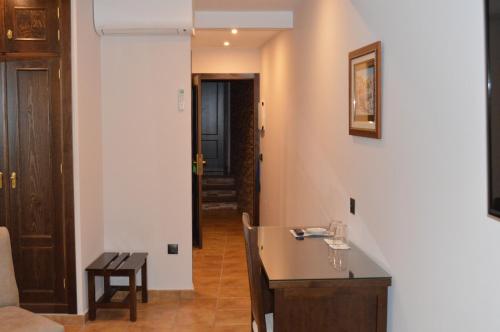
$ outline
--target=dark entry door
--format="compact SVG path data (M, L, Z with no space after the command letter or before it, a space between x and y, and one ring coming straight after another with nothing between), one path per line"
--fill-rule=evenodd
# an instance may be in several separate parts
M62 129L60 89L58 76L59 66L59 59L8 62L6 75L9 160L8 182L10 207L8 224L11 234L16 277L20 293L20 299L22 307L41 312L67 312L67 304L65 288L65 256L63 232L62 163Z
M193 78L192 95L192 159L193 163L192 174L192 225L193 247L202 248L202 233L201 216L202 194L202 179L204 168L204 160L202 152L201 127L201 105L200 100L202 92L201 85L201 78L196 74Z
M224 82L206 81L202 83L202 149L206 162L205 175L225 175L227 157L226 140L226 110L228 106L228 83Z

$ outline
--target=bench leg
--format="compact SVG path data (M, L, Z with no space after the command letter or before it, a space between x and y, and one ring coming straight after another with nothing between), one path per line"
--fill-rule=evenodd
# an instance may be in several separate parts
M147 259L146 259L141 269L142 289L142 303L147 303L148 301L148 292L147 273Z
M89 320L94 321L96 318L96 309L95 288L95 276L94 272L88 272L88 292L89 312Z
M129 297L130 303L130 320L134 322L137 320L137 293L136 278L135 271L131 271L129 276L129 280L130 298Z

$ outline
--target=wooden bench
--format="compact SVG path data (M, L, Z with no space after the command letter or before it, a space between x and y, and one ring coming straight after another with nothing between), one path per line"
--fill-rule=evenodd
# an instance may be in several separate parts
M130 312L130 321L137 321L137 291L142 291L142 303L148 303L147 274L147 253L104 253L91 264L86 269L88 276L89 319L92 321L96 319L96 313L99 308L111 309L118 308L129 308ZM104 276L104 294L96 302L95 289L95 276ZM112 286L110 283L110 277L129 277L129 286ZM128 295L120 302L112 302L111 300L117 291L128 291ZM142 286L136 286L136 275L140 269L141 271Z

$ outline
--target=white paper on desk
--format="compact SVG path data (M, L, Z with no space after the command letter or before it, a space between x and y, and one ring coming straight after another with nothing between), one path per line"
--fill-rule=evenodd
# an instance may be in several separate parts
M334 243L332 239L324 239L324 240L330 247L331 248L335 250L346 250L350 249L350 246L344 243L340 244L334 244Z

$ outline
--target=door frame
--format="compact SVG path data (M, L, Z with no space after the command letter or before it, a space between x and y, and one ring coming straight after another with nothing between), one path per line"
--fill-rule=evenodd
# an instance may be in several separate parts
M63 118L63 182L64 190L63 194L64 200L64 221L66 241L66 265L68 314L77 314L77 289L76 266L75 224L74 198L73 131L72 89L71 36L71 0L61 0L60 20L61 40L61 98Z
M59 29L60 33L60 52L0 53L0 61L9 61L59 57L61 74L60 87L62 122L61 136L62 140L62 199L63 233L65 269L66 304L62 306L55 304L43 304L30 306L26 308L36 312L77 314L77 293L76 270L76 256L74 210L74 183L73 160L73 136L72 127L73 123L72 100L71 25L71 0L58 0L60 9ZM0 118L0 125L6 126L5 115ZM4 99L4 112L6 112Z
M218 74L192 73L192 84L194 85L195 76L200 80L199 84L201 90L201 85L203 81L225 81L248 80L252 80L254 84L254 116L253 120L254 130L254 182L255 186L254 195L253 217L252 224L254 226L260 226L260 161L261 163L260 156L260 131L258 127L259 106L260 100L260 73L226 74ZM199 107L201 110L201 99L197 96L200 101ZM200 207L202 203L202 199L200 194Z

